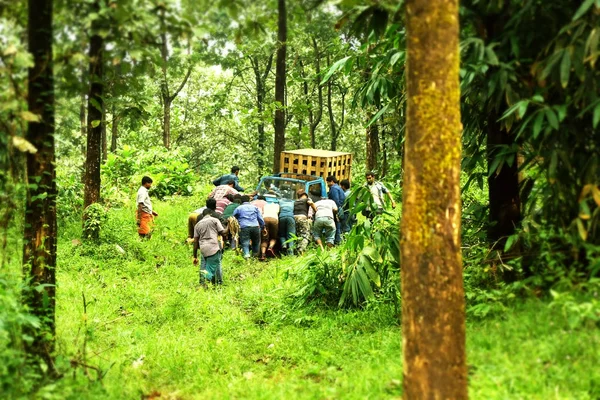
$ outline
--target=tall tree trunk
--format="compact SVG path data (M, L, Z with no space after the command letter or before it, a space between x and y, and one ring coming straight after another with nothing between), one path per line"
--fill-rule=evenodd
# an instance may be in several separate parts
M332 103L333 94L332 93L333 81L331 78L327 83L327 102L330 125L330 135L331 133L330 150L335 152L337 149L337 140L343 127L345 119L345 96L347 91L340 87L341 103L341 111L340 124L336 123ZM328 68L329 66L329 56L328 58Z
M377 158L379 151L379 129L376 121L366 128L366 165L367 171L376 171L377 167ZM374 116L375 115L369 112L367 116L368 121L371 121Z
M316 148L316 129L321 121L323 108L323 94L321 82L320 58L320 54L317 41L313 35L312 40L315 57L315 73L316 77L315 79L317 87L318 95L318 108L316 114L313 119L313 111L312 102L310 102L309 112L310 126L309 124L310 132L311 148Z
M521 221L519 185L518 163L515 154L515 159L511 166L505 163L499 171L489 171L488 185L489 201L489 212L488 239L493 248L502 251L506 242L507 237L515 233L515 228ZM492 113L487 122L487 154L488 168L493 162L500 146L510 146L514 145L513 136L501 128L500 124L497 122L498 116Z
M100 21L97 19L92 22L92 35L90 41L89 55L90 59L89 69L90 89L88 100L87 149L86 156L85 171L84 208L99 201L100 197L100 173L102 130L103 89L103 58L104 42L102 37L98 33ZM99 10L99 5L98 0L94 5L95 10ZM92 232L84 232L85 237L89 236Z
M29 70L28 93L28 111L41 116L40 122L29 122L26 139L38 150L35 154L27 153L27 197L25 210L24 247L23 257L24 273L30 288L24 297L32 313L40 319L41 327L28 330L27 334L34 339L30 342L26 342L27 352L43 358L52 373L54 369L55 297L56 238L57 234L56 211L56 198L54 136L54 91L52 45L52 0L28 0L28 48L34 59L34 65Z
M161 87L161 93L163 109L163 118L162 122L163 130L163 144L165 148L170 149L170 109L171 103L170 98L167 68L169 55L168 50L165 8L164 5L160 11L160 22L161 30L160 39L161 37L160 45L162 78Z
M503 251L507 237L515 233L515 227L519 226L521 221L521 203L517 156L511 166L505 163L499 171L488 171L489 221L487 234L488 240L494 249ZM492 111L487 113L487 142L486 146L488 166L492 165L500 146L510 148L514 146L514 135L507 132L498 121L500 117L495 110L494 105L487 105ZM505 3L503 12L492 14L483 18L485 32L481 32L490 43L497 40L507 22L508 9L509 5ZM514 270L505 277L509 279L514 278Z
M80 124L81 140L77 142L80 147L82 153L85 154L86 148L87 129L86 112L86 107L87 103L86 99L86 95L90 88L86 85L81 94L80 99L80 107L79 114ZM82 78L85 82L85 74L83 74Z
M302 148L302 132L304 124L304 122L302 116L298 116L297 118L298 126L298 134L297 136L294 144L296 148Z
M171 145L170 119L171 115L170 116L171 108L171 102L168 97L163 99L163 144L165 148L169 149Z
M118 133L118 129L119 119L116 114L116 106L113 102L112 108L111 115L112 113L111 135L111 145L110 149L111 153L115 153L117 148Z
M258 58L255 56L254 61L256 66L255 70L256 90L256 102L257 112L259 116L259 121L257 125L257 130L258 134L257 141L257 147L258 151L257 164L259 172L261 174L264 167L264 162L265 140L266 140L265 136L263 116L264 108L264 88L258 62Z
M388 169L388 158L387 154L388 150L388 145L387 140L386 129L382 126L381 132L382 162L382 171L381 176L384 177L387 175Z
M257 141L257 148L258 152L257 161L257 166L260 174L265 166L265 154L266 146L265 141L266 141L263 116L264 110L264 105L266 82L267 78L272 66L273 54L271 54L267 62L264 72L260 70L260 65L258 56L252 56L248 57L251 63L252 68L255 74L256 98L256 104L259 121L257 124L257 130L258 134Z
M172 103L186 84L191 74L194 65L190 62L187 72L177 89L171 94L168 77L168 61L169 59L167 30L166 23L166 8L163 6L160 11L160 21L161 31L160 38L161 66L162 75L161 90L161 96L163 108L163 117L162 121L163 131L163 146L168 149L171 147L171 135L170 116Z
M273 172L276 173L280 171L280 155L285 149L285 97L286 75L286 60L287 38L287 25L286 0L278 0L278 43L276 63L275 94L275 101L279 103L275 112L275 133L274 144L273 167Z
M465 345L465 314L460 237L460 185L461 137L458 36L459 32L458 0L407 0L406 5L407 37L407 85L408 101L406 131L405 179L401 242L402 324L404 364L403 395L405 399L467 399L467 383Z
M106 120L106 104L103 100L102 107L102 123L100 124L101 128L101 145L102 143L101 157L102 161L106 161L107 157L107 141Z
M332 83L331 78L327 84L327 98L328 112L329 116L331 141L330 142L330 150L335 152L337 145L337 135L335 119L333 112L332 101Z

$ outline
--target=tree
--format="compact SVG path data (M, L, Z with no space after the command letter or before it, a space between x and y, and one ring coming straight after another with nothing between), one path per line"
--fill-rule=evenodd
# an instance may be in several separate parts
M262 57L256 54L248 56L254 74L255 86L255 104L257 108L257 113L258 119L257 124L258 138L257 136L258 148L258 154L257 161L259 171L262 171L264 162L265 142L266 138L265 135L263 115L265 105L266 87L267 79L272 67L273 53L271 53L266 61L264 72L261 68L260 62Z
M162 74L161 89L161 99L163 107L163 144L167 149L171 147L171 105L180 92L186 84L189 78L193 68L193 63L190 61L187 71L178 87L171 93L168 75L169 49L168 36L166 20L166 5L159 5L160 11L160 15L159 19L161 28L159 45L161 57L161 70Z
M316 139L315 132L321 121L323 108L323 97L321 79L320 60L320 56L318 44L316 39L313 35L312 40L314 52L315 73L316 79L314 79L318 94L318 107L315 115L313 104L309 98L308 85L305 81L304 91L309 109L309 127L311 148L316 148Z
M366 171L375 171L377 168L377 156L379 152L380 148L379 141L379 127L375 121L366 128ZM373 117L373 113L367 113L368 120L371 121Z
M56 213L56 199L54 133L54 91L52 41L52 0L28 0L28 45L35 64L29 69L28 98L29 112L36 115L29 123L26 139L38 150L27 154L27 166L28 188L26 204L23 260L25 276L29 281L29 288L25 300L30 308L31 313L37 316L41 323L41 328L31 330L28 334L34 339L27 344L28 352L44 359L50 370L54 371L55 296L56 236L57 232Z
M348 90L342 83L334 82L333 78L327 81L327 102L330 127L330 151L336 151L338 138L344 126L345 118L345 97L348 91ZM337 124L335 120L334 108L332 104L334 83L338 87L341 98L341 105L340 120ZM327 57L328 69L330 66L330 58L328 53Z
M275 113L275 118L274 122L275 128L274 153L273 172L276 173L280 171L280 155L285 149L285 98L286 76L287 21L286 4L285 0L278 0L278 36L276 66L275 91L275 100L278 104Z
M99 17L93 20L91 25L92 35L90 39L89 56L89 76L90 82L88 98L87 133L87 146L85 166L85 170L84 209L100 200L100 189L101 183L100 172L102 140L103 110L103 91L104 87L103 80L103 64L104 40L100 33L103 23ZM100 0L96 0L93 7L97 13L101 9ZM84 236L88 236L89 232L84 232Z
M467 382L465 348L465 315L460 238L460 200L459 179L461 155L461 130L460 107L458 32L458 0L408 0L406 4L407 40L407 76L408 106L405 151L405 169L403 215L401 227L402 300L402 319L404 370L404 398L442 398L467 399Z

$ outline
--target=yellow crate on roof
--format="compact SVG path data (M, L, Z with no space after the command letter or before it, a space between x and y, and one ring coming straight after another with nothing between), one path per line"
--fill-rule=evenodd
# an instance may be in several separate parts
M300 149L296 150L291 150L282 152L280 157L281 173L291 173L320 176L324 178L331 175L336 177L339 180L346 179L350 180L350 175L352 159L352 153L331 151L316 149Z

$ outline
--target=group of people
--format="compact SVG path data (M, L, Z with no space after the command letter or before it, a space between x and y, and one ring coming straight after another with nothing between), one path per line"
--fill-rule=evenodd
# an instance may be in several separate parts
M343 234L349 232L356 220L354 215L349 213L350 182L345 179L340 182L333 176L327 176L328 196L315 201L302 189L296 190L296 200L279 198L273 193L246 195L238 180L239 167L234 166L229 174L224 175L212 181L215 187L210 193L205 206L190 214L188 220L188 243L193 243L193 265L200 263L200 283L204 286L208 280L215 284L222 283L222 255L225 248L240 249L245 260L255 256L262 261L276 256L276 250L285 255L302 254L313 240L322 249L336 245L341 242ZM384 210L384 195L388 195L392 205L395 209L395 202L387 188L381 183L376 181L374 173L366 173L367 186L372 196L374 207L368 208L363 213L369 220ZM158 215L152 210L147 191L153 182L150 178L144 177L138 195L138 223L140 236L150 235L144 222Z

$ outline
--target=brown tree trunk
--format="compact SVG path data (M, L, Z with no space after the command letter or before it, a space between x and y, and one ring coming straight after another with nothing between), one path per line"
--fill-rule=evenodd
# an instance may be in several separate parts
M366 130L366 170L375 172L377 168L377 158L379 151L379 131L378 127L377 122L373 122ZM374 115L370 111L367 115L367 120L371 121Z
M40 122L29 122L26 139L38 150L35 154L27 153L27 171L28 183L25 218L23 263L25 277L28 281L29 287L24 298L31 313L39 318L41 326L35 329L28 329L27 334L33 338L32 342L26 342L27 351L44 359L51 372L54 372L55 298L56 237L57 233L56 212L56 198L54 136L54 95L52 41L52 0L28 0L28 48L34 59L34 65L29 70L28 93L28 111L41 116Z
M521 212L520 183L518 170L519 164L515 158L511 166L505 163L499 171L488 171L489 218L489 222L487 234L488 240L494 249L503 251L507 237L515 233L515 227L519 226L521 221ZM514 136L505 130L498 121L500 117L495 110L494 105L487 105L492 112L487 113L487 141L486 145L488 168L492 165L500 146L509 148L515 145ZM504 4L504 12L492 14L483 19L484 34L490 43L497 40L502 33L509 14L508 4ZM505 276L511 281L514 277L514 271Z
M78 142L78 146L80 146L82 154L85 154L86 149L85 142L86 144L87 132L86 107L87 103L86 98L86 93L90 90L86 85L85 92L82 91L80 99L80 108L79 112L80 124L81 139ZM83 74L82 79L86 80L85 79L85 74Z
M518 163L515 156L515 160L510 166L505 162L499 171L489 171L488 185L489 195L489 212L488 239L493 248L503 251L507 237L515 233L515 228L521 221L519 185ZM487 148L488 168L492 165L500 146L510 146L514 145L513 136L501 128L500 124L497 122L498 116L490 115L487 125Z
M102 161L106 161L107 157L107 141L106 120L106 104L103 100L102 107L102 123L100 124L101 128L101 141L102 145L101 156Z
M320 59L320 54L317 41L313 35L312 39L315 56L315 73L316 77L315 79L317 87L318 95L318 109L313 119L313 113L312 102L310 102L309 112L310 126L309 124L310 132L311 148L316 148L316 129L321 121L323 109L323 94L321 82Z
M404 366L403 395L405 399L467 399L467 383L465 345L465 314L460 237L460 186L461 136L458 31L458 0L407 0L406 5L407 37L407 86L408 100L406 130L405 178L401 241L402 325Z
M90 89L88 97L87 149L86 154L85 170L84 209L100 200L100 172L102 137L102 129L103 89L103 54L104 42L102 37L98 33L100 26L100 21L97 19L92 22L92 35L90 41L89 55L90 59L89 69ZM99 3L95 2L94 9L99 10ZM84 236L88 236L89 232L84 232Z
M110 149L111 153L115 153L117 148L118 133L118 129L119 119L116 114L116 108L115 104L113 104L111 114L112 114L111 135L111 145Z
M170 121L170 114L171 102L168 97L163 99L163 144L165 148L169 149L171 144Z
M330 126L330 150L335 152L337 145L337 135L335 119L333 111L332 102L332 84L333 77L327 81L327 101L328 111ZM329 54L327 57L327 65L329 70L330 64Z
M257 150L258 148L257 163L259 173L262 173L265 163L264 159L266 147L265 143L266 139L265 134L263 117L264 109L264 100L266 92L266 81L271 69L273 57L272 53L267 61L267 62L264 72L261 72L259 60L258 56L254 56L248 57L250 61L255 74L256 96L256 103L259 120L257 127L258 136L257 141Z
M383 126L381 130L382 163L382 170L381 177L385 177L387 175L388 169L388 146L386 134L386 130Z
M275 121L274 119L275 130L273 162L273 172L276 173L280 171L280 155L285 149L285 97L286 75L287 22L286 4L285 0L278 0L278 43L276 63L275 94L275 100L278 104L275 114Z

